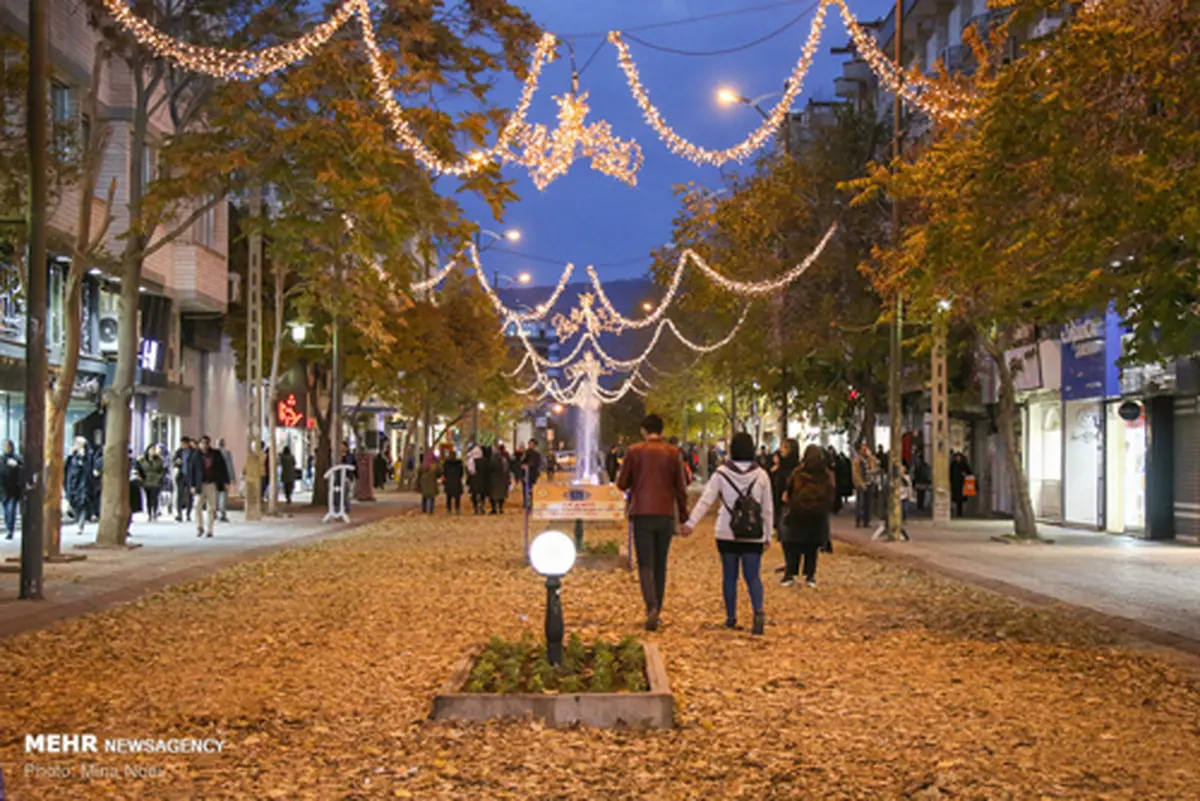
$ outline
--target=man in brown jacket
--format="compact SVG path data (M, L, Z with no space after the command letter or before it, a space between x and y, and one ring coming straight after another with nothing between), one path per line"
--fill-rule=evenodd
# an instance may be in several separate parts
M662 439L663 421L658 415L650 414L643 421L642 434L646 441L632 446L628 449L616 483L618 488L629 493L628 514L632 522L641 589L647 612L645 628L654 632L658 627L665 590L668 552L675 528L675 511L681 521L687 521L687 493L683 466L678 449Z

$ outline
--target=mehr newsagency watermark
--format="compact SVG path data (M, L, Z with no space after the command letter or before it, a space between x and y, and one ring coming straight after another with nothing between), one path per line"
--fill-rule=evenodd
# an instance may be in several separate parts
M222 754L229 741L216 738L182 737L172 738L102 738L92 734L25 734L25 754L74 755L86 758L91 755L163 755ZM23 767L24 776L31 779L97 779L106 780L158 778L167 775L164 766L134 762L105 762L83 760L68 765L62 762L46 763L26 762Z

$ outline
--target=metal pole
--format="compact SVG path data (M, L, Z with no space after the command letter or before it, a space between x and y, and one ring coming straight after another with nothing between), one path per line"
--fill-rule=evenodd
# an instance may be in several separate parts
M47 347L45 326L47 309L47 246L46 239L47 195L47 97L49 89L47 78L48 43L47 4L44 0L29 0L29 66L27 108L27 133L29 144L30 195L29 199L25 366L25 422L23 450L27 478L22 530L19 598L36 600L43 598L44 480L45 395L47 384Z
M250 189L249 212L251 230L249 241L247 288L247 379L250 398L249 427L247 461L254 460L262 461L262 419L263 409L262 366L262 238L258 228L262 210L261 188L256 184ZM248 479L245 494L245 517L247 521L261 520L262 515L261 477L268 468L264 463L260 470L251 470L247 463L246 475ZM255 486L249 485L256 474Z
M563 648L564 624L560 597L561 579L557 576L549 576L546 580L547 599L545 623L545 632L547 644L547 660L551 665L560 666L563 660Z
M890 371L888 399L890 424L889 483L889 494L887 534L888 539L898 542L902 537L903 529L900 479L902 451L901 401L903 316L903 295L898 291L895 299L894 318L890 346ZM894 94L893 115L893 169L897 169L902 155L902 100L899 91ZM895 15L895 59L899 80L903 80L903 0L896 0ZM899 202L892 198L892 236L894 248L899 248L901 242L900 227L901 223Z
M934 342L932 351L931 378L932 432L933 459L932 468L932 516L934 524L950 522L949 451L947 361L946 357L947 323L944 313L939 312L934 328Z

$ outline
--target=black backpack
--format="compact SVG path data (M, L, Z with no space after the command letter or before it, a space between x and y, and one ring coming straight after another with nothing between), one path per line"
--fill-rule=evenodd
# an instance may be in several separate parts
M719 469L717 473L722 476L734 490L737 496L732 506L723 504L730 515L730 527L736 539L761 541L764 537L764 523L762 506L752 495L757 479L752 480L745 491L740 490L727 473ZM750 472L757 472L761 468L753 467Z

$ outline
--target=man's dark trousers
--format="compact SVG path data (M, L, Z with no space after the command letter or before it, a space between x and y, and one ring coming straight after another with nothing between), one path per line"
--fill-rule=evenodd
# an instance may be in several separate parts
M633 517L634 542L637 559L640 584L646 608L648 613L661 611L665 591L668 554L675 527L674 516L648 515L638 515Z

